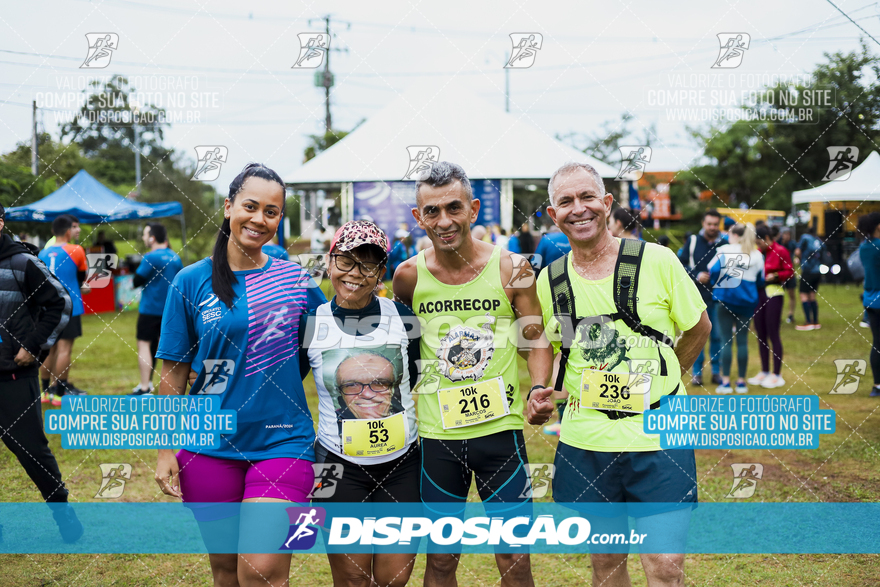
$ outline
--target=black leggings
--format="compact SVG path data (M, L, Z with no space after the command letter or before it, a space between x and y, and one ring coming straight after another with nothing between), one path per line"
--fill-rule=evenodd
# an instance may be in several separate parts
M762 292L759 296L759 306L754 318L756 334L758 339L758 346L763 372L770 372L770 345L772 344L774 357L773 364L773 373L779 375L781 371L783 352L783 348L780 333L781 318L784 305L784 295L779 295L768 298Z
M42 495L43 499L48 502L68 502L68 491L63 482L60 470L43 431L42 406L40 400L38 376L9 381L3 381L0 396L0 435L8 448L17 458Z
M872 345L870 353L870 362L873 375L874 385L880 385L880 349L877 348L880 343L880 310L870 308L866 310L871 331L873 336Z

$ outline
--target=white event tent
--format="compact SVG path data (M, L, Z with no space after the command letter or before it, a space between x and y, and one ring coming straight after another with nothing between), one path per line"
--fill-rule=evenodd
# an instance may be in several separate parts
M546 182L558 167L569 160L592 164L603 178L616 178L618 170L555 139L552 133L538 128L529 113L508 113L472 94L463 82L455 79L448 82L424 82L411 87L339 142L299 168L287 174L284 179L291 188L303 190L341 190L342 221L351 219L353 182L400 182L408 171L409 155L407 147L431 145L440 148L439 160L454 162L462 166L470 178L501 180L501 226L510 230L513 222L513 187Z
M814 188L803 190L794 191L792 195L792 205L817 202L880 201L880 154L873 150L863 162L851 171L849 178L842 181L831 181Z

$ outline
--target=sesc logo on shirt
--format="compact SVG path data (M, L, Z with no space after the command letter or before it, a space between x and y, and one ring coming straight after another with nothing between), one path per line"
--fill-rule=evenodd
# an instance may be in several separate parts
M219 305L219 299L215 294L211 294L208 298L199 304L200 311L203 323L209 323L220 319L221 315L221 309Z

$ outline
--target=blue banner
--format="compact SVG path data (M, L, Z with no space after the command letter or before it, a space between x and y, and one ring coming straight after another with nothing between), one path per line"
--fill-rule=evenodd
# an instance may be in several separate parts
M392 552L460 552L471 553L516 552L567 553L600 552L771 553L877 553L880 528L880 503L706 503L692 509L681 504L570 504L536 503L525 506L530 512L488 512L480 502L441 513L452 504L394 504L324 503L317 505L284 503L206 504L154 503L83 503L71 505L85 529L80 538L71 544L63 543L49 507L42 503L0 503L3 532L0 553L194 553L251 552L255 553ZM212 530L203 538L196 517Z

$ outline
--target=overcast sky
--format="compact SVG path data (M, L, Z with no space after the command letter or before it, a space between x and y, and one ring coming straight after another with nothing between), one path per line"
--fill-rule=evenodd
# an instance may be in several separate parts
M243 2L183 0L151 3L125 0L6 2L0 20L0 148L4 153L30 137L30 102L39 98L44 106L39 119L43 127L57 137L59 105L85 78L119 73L141 80L142 87L168 77L181 88L157 91L167 102L182 88L188 101L169 131L165 141L194 159L196 145L226 145L230 157L215 185L223 193L230 180L248 161L261 161L285 174L299 167L308 135L324 131L323 90L313 85L314 70L292 70L300 49L297 34L323 30L323 21L314 20L328 13L334 16L331 47L348 50L329 54L336 82L331 99L334 128L346 130L377 112L411 84L427 77L441 83L453 75L465 80L475 94L504 109L504 61L511 48L510 33L540 33L544 39L531 68L510 71L511 112L550 134L599 133L602 123L631 111L637 130L656 125L652 169L675 170L687 167L701 151L686 135L686 122L675 120L648 90L667 87L677 74L711 74L719 52L718 33L746 33L751 39L740 66L720 73L800 75L812 70L826 52L856 50L861 32L826 0L699 2L692 1L518 2ZM105 69L80 69L88 53L87 33L117 33L120 42ZM880 38L880 4L851 0L834 1L873 36ZM755 83L737 76L736 95ZM193 92L203 103L192 105Z

